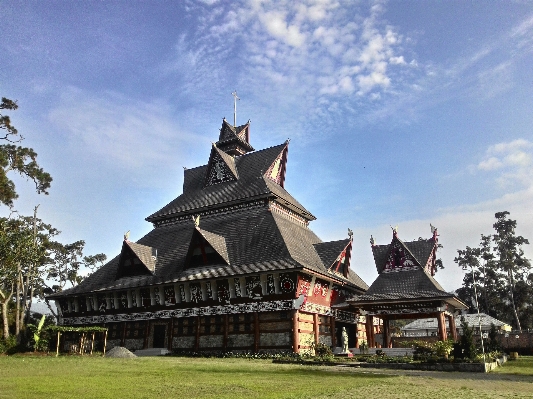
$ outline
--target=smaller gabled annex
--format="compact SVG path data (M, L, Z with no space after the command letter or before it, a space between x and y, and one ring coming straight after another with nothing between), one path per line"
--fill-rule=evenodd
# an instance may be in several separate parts
M372 236L370 241L378 276L365 293L349 301L350 307L367 315L367 335L370 347L380 344L388 348L391 344L389 326L390 320L434 317L438 319L439 329L439 336L443 340L447 339L445 319L449 321L451 332L455 338L454 314L458 311L468 308L463 302L453 294L446 292L434 278L437 269L436 260L436 255L438 247L438 233L436 228L432 228L433 236L427 240L423 239L409 242L404 242L398 237L397 230L393 229L393 237L391 243L386 245L376 245ZM375 331L373 317L381 318L383 322L383 342L379 343L374 340Z

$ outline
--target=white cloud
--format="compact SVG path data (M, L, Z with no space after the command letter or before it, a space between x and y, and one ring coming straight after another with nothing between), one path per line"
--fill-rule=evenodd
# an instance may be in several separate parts
M503 167L503 163L497 158L495 157L491 157L486 159L485 159L478 164L478 169L482 170L486 170L486 171L498 169L502 167Z
M231 84L240 87L247 87L249 91L262 93L260 102L273 102L283 96L287 108L282 109L279 103L274 107L284 114L299 114L306 123L329 117L330 112L320 108L320 102L323 97L329 97L332 101L327 104L336 103L335 112L341 112L350 106L353 113L356 108L348 105L354 93L358 95L357 100L367 97L374 104L380 103L387 91L402 83L401 70L407 66L405 56L401 54L402 35L383 20L384 5L379 3L359 4L336 0L322 0L284 1L274 2L254 0L218 4L202 17L195 31L180 41L176 48L176 56L167 70L177 74L191 88L205 87L207 91L225 84L223 79L229 77ZM266 108L259 104L254 104L259 108Z
M186 151L181 150L185 143L190 143L197 139L194 135L182 132L170 117L168 108L164 103L135 101L115 93L106 93L101 96L90 95L76 88L71 88L62 94L56 107L49 112L49 121L61 131L71 150L90 160L96 165L100 163L111 164L115 170L142 174L143 169L148 173L161 168L176 167L175 162L177 158L187 159Z
M270 11L272 12L261 13L259 16L260 20L264 25L269 33L276 38L281 39L287 44L294 47L299 47L303 45L305 41L305 34L302 33L299 26L295 24L289 25L286 20L286 14L281 11Z
M506 181L509 180L520 180L526 183L533 182L533 178L529 179L525 178L530 174L530 166L532 165L533 153L533 143L523 139L519 139L509 142L499 143L489 147L485 154L485 158L478 163L477 168L484 171L493 171L505 169L505 173L499 177Z
M398 56L400 57L391 57L389 60L390 63L396 65L401 65L406 64L406 63L403 56Z

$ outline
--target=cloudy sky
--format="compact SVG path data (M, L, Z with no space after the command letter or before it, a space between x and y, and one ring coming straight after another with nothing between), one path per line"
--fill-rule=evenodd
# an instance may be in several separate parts
M181 193L183 168L207 164L211 141L216 141L222 118L233 119L233 89L239 93L237 124L251 120L251 143L257 150L290 140L286 188L318 218L310 226L324 241L345 238L348 227L355 231L352 267L370 285L376 276L369 243L371 233L381 245L391 241L391 226L399 226L400 239L430 238L430 223L438 227L445 269L436 276L447 291L460 287L463 273L453 262L457 249L478 244L481 233L491 233L495 212L507 210L518 223L518 233L533 241L533 1L354 1L332 0L300 1L18 1L0 0L2 20L0 76L0 96L18 100L19 110L11 114L14 124L38 153L40 164L54 176L49 196L35 195L29 182L17 180L20 197L15 206L23 214L31 214L34 206L40 203L39 216L61 230L63 243L85 239L87 254L104 253L111 257L119 253L124 232L131 229L131 239L138 240L152 228L144 219Z

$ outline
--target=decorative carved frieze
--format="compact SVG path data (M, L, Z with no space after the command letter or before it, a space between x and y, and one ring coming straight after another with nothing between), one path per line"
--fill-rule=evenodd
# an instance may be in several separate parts
M268 202L265 200L258 200L244 203L212 209L204 210L206 211L195 212L196 217L198 215L202 218L212 215L222 215L235 212L241 210L247 210L255 208L259 208L267 206ZM172 217L162 220L154 222L154 227L176 224L182 222L191 223L191 215L187 213L187 215Z

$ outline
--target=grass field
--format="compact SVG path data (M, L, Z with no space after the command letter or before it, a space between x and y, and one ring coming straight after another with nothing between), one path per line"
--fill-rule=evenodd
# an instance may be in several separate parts
M274 364L268 360L181 358L175 357L120 359L66 356L61 357L1 356L0 361L0 398L204 398L341 398L346 399L377 398L533 398L533 358L523 357L517 361L508 363L497 371L489 374L358 369L342 367L322 367Z

